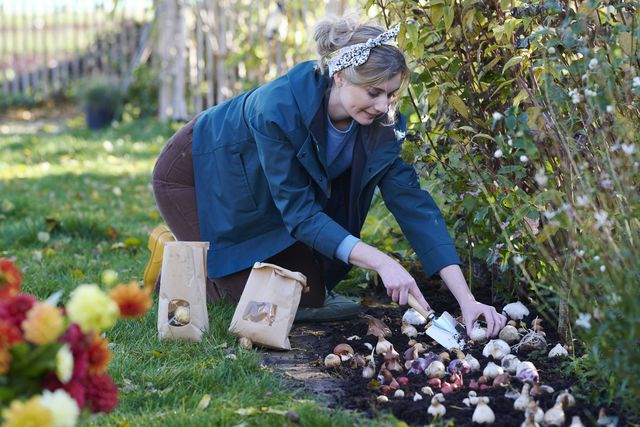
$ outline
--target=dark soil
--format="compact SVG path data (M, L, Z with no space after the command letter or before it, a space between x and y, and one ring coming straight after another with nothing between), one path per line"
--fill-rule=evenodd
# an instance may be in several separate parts
M264 363L280 369L288 376L303 383L297 383L315 394L330 407L338 407L359 412L373 418L383 412L389 411L397 418L411 425L423 425L434 421L427 411L432 397L423 395L423 400L413 401L414 394L427 384L427 375L409 375L409 383L401 388L405 393L405 398L395 398L391 392L387 403L379 403L376 398L382 394L378 384L362 377L362 369L343 366L336 368L326 368L323 364L324 357L339 343L349 343L359 355L371 354L364 343L376 344L378 338L367 335L367 320L362 317L353 321L329 323L294 325L291 334L292 352L266 352ZM541 384L551 386L555 392L536 397L540 407L545 411L552 407L559 392L570 388L576 383L575 379L564 377L561 371L563 359L548 359L547 352L560 341L549 322L543 321L548 345L545 350L526 353L515 353L519 359L533 362L539 371ZM384 321L392 330L392 336L387 337L401 356L408 347L408 338L400 332L401 319L406 307L390 304L388 296L378 294L364 299L362 315L368 314ZM524 413L513 409L513 399L505 397L505 392L510 388L492 388L484 391L478 391L478 395L490 397L489 404L496 416L495 426L520 426L524 419ZM454 420L456 426L470 426L474 407L467 408L461 401L468 396L470 380L478 378L482 372L473 372L464 376L464 388L445 396L446 420ZM448 311L455 316L459 314L457 305L450 293L434 281L421 286L431 305L437 312ZM595 425L600 408L582 399L574 393L577 402L576 406L565 409L566 425L570 425L572 416L579 415L585 426ZM477 344L464 349L465 353L470 353L479 360L483 370L489 360L481 355L484 344ZM430 351L438 353L445 350L425 335L419 335L418 340L428 346ZM475 290L476 298L484 302L491 303L489 293ZM522 387L522 383L514 378L511 386L519 391ZM376 356L376 365L379 369L383 361L382 356ZM535 316L532 314L525 319L529 325ZM615 411L605 407L608 413L615 415ZM618 425L626 425L621 416ZM355 335L362 339L346 340ZM406 375L406 373L394 373L395 377ZM500 308L504 303L493 303ZM432 387L437 394L439 389Z

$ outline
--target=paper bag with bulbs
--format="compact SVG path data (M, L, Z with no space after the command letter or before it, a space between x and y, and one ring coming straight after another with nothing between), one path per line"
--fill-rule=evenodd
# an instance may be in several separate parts
M287 350L291 348L288 336L294 320L303 290L306 286L306 276L299 272L294 272L273 264L256 262L253 267L231 322L230 332L242 337L247 337L255 344L270 348Z
M208 314L206 303L206 259L209 242L190 242L179 241L165 243L161 273L159 296L158 319L157 327L160 339L180 339L194 341L201 341L203 333L209 330Z

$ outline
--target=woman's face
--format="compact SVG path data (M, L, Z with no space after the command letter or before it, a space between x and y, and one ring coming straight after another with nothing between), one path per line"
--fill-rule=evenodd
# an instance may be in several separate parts
M336 92L335 102L330 102L330 107L329 113L333 121L339 121L351 118L361 125L370 125L374 120L382 115L387 113L389 104L394 101L401 84L401 75L399 74L384 82L371 86L359 86L349 83L343 76L341 72L334 75L334 89ZM333 104L333 110L332 112L331 104Z

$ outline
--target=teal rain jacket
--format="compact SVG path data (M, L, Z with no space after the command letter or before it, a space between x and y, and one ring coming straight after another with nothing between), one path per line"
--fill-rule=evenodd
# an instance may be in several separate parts
M194 127L192 147L197 207L202 241L210 242L207 265L209 277L222 277L250 267L257 261L263 261L299 241L313 248L329 267L327 287L331 288L348 270L348 266L334 258L335 249L348 234L359 236L377 185L385 203L398 222L429 276L448 265L461 264L440 211L429 194L420 189L415 171L399 157L406 121L403 115L395 127L376 122L359 130L351 170L333 182L329 182L325 158L326 122L326 101L330 78L321 74L312 61L299 64L281 77L202 112ZM339 214L329 216L328 209Z

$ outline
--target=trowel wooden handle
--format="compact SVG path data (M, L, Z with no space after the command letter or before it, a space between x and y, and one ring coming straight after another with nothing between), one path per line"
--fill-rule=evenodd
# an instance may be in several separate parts
M428 320L434 315L434 311L432 310L426 310L415 298L412 294L408 294L408 304Z

